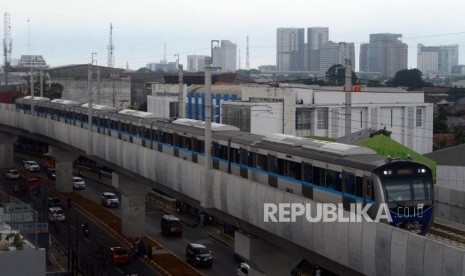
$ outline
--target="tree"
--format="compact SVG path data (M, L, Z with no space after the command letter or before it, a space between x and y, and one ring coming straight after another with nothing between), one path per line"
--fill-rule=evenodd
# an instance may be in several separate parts
M345 84L345 68L343 65L339 64L335 64L328 69L326 73L326 78L329 85L336 85L340 86ZM351 71L352 75L352 85L356 84L358 81L358 79L356 75L353 71Z
M135 72L140 73L149 73L153 71L146 67L142 67L140 68Z
M394 86L395 87L400 86L404 86L409 87L409 90L412 89L425 86L425 83L422 78L422 73L420 70L416 69L406 69L398 71L395 75L394 78L390 80L390 86Z

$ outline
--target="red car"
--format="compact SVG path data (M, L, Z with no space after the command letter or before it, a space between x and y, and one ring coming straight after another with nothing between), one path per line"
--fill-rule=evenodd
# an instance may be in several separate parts
M119 247L111 247L109 251L110 256L110 260L113 265L124 264L128 264L129 262L129 256L128 252L125 248Z

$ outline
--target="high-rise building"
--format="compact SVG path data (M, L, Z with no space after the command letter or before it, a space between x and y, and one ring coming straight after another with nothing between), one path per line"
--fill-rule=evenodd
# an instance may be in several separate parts
M441 47L440 58L439 71L444 73L451 74L452 70L454 66L458 65L459 55L459 47L458 43L453 45L449 45L443 46Z
M43 55L21 55L21 56L18 63L17 68L31 68L31 67L35 69L42 68L46 68L50 67L46 64L46 62L42 56Z
M320 59L320 50L329 40L329 27L312 27L307 29L307 48L306 46L307 54L307 58L305 59L307 62L306 66L307 66L306 70L313 71L319 71L320 62L319 57Z
M423 74L428 76L434 74L451 74L454 66L458 65L458 45L434 46L425 46L422 44L418 44L417 53L417 67Z
M369 46L371 46L367 43L364 43L360 45L359 62L359 71L362 72L369 72L369 62L368 64L369 56Z
M187 58L187 71L197 72L200 71L204 71L205 65L205 58L208 56L202 55L188 55Z
M228 40L221 40L221 45L213 48L213 67L221 67L221 72L235 72L237 67L236 68L237 56L237 44L233 43Z
M407 68L408 50L408 46L399 39L403 36L400 34L381 33L377 34L370 34L370 41L369 45L363 44L363 50L360 51L361 55L360 59L369 59L360 65L365 71L374 72L379 72L388 77L394 76L397 71Z
M305 39L304 35L305 31L304 28L277 28L277 68L279 72L292 71L301 71L305 70L305 61L304 63L305 55Z
M355 56L354 43L347 43L343 42L337 43L330 41L319 49L320 55L320 59L319 57L320 62L319 69L320 73L323 74L332 66L336 64L340 64L344 66L346 57L352 61L351 71L355 69Z

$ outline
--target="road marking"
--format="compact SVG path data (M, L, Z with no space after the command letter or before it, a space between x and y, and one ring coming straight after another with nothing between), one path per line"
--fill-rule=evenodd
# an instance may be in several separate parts
M114 267L123 275L128 275L122 271L119 267Z

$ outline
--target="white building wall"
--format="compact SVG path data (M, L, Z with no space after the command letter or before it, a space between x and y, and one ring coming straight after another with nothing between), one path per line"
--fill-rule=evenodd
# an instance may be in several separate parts
M177 102L178 100L177 98L171 97L164 97L148 95L147 100L147 111L153 113L154 113L160 118L165 118L169 119L170 117L170 103L173 102Z
M275 133L283 133L283 111L284 111L282 103L261 103L251 107L251 133L263 135L269 135Z

